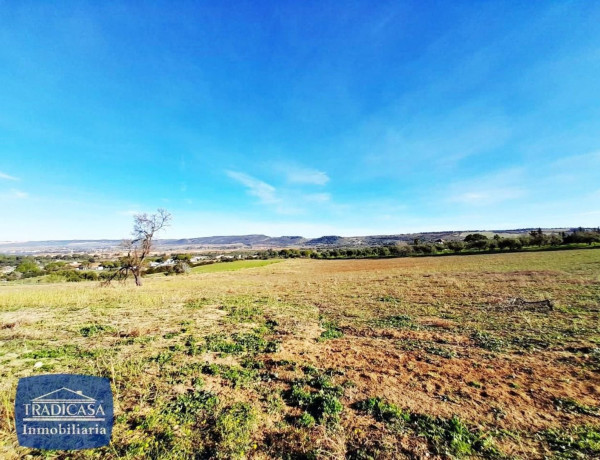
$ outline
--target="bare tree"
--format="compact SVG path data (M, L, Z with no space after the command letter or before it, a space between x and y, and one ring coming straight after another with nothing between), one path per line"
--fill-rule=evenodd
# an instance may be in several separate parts
M105 284L109 284L112 280L116 279L124 281L132 274L137 286L142 286L141 274L146 261L152 249L152 242L155 234L169 225L172 217L170 213L163 209L158 209L157 213L149 215L145 213L135 215L134 220L133 239L123 240L121 246L126 250L127 254L120 259L121 266L115 273L115 274L106 280Z

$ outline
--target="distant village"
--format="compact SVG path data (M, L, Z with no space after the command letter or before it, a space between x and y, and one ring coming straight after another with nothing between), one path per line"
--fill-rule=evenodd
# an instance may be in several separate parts
M439 255L553 250L564 249L593 248L600 246L600 228L588 229L580 227L566 231L559 231L538 229L515 234L487 232L483 233L470 233L463 237L446 239L436 234L428 234L429 240L416 236L412 242L400 241L374 246L334 246L339 240L322 242L323 247L307 248L256 249L236 250L218 250L201 253L153 253L143 261L143 273L149 275L160 273L167 275L185 273L200 265L231 262L251 259L298 258L328 259L357 258L413 257ZM7 282L36 277L43 282L104 280L123 267L123 257L127 254L113 251L109 253L104 251L53 254L0 254L0 280Z
M50 280L64 278L68 281L94 280L103 278L121 266L120 259L123 255L119 253L105 254L75 254L47 255L0 255L0 281L12 281L24 278L30 278L48 275ZM276 252L267 251L263 254L253 253L236 253L232 254L216 253L198 255L194 254L158 254L148 258L145 273L149 274L158 273L168 274L185 272L192 267L222 262L231 262L239 260L249 260L277 256Z

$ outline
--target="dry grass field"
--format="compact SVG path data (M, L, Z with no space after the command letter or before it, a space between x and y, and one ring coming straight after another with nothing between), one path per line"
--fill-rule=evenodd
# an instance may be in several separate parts
M478 458L598 458L600 454L600 250L579 250L531 253L368 260L288 260L256 268L147 278L143 287L116 284L105 289L96 283L74 283L0 286L0 458L20 458L27 455L49 458L216 458L299 459ZM12 417L16 384L19 377L63 372L99 375L111 378L115 400L115 422L112 443L106 448L76 452L42 452L18 447ZM552 302L528 304L514 299Z

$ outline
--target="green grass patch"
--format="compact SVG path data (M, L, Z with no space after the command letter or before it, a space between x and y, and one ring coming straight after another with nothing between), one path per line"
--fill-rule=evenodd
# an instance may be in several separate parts
M399 421L406 422L410 422L410 414L406 412L402 411L402 409L395 405L385 401L381 398L375 397L360 402L355 405L356 409L363 411L373 416L377 420L387 422L394 422Z
M378 319L373 321L374 325L381 328L395 328L399 329L408 328L412 328L416 327L416 326L411 317L407 315L394 315L383 318Z
M77 346L71 344L52 348L48 348L32 351L24 354L23 358L41 359L44 358L92 358L106 353L106 350L82 350Z
M355 404L355 408L371 415L378 420L398 427L412 430L416 435L425 437L435 454L460 458L472 456L478 454L486 458L503 458L496 448L490 435L479 430L470 428L457 416L448 419L440 417L432 417L427 415L410 413L378 397L373 397Z
M257 305L253 304L246 304L242 305L227 305L222 308L229 313L227 318L229 321L241 323L244 322L254 322L263 317L263 313L262 308Z
M546 349L550 347L550 342L541 338L533 337L524 337L513 337L510 342L516 348L525 350L530 352L538 350Z
M227 262L222 262L198 266L191 269L191 273L209 273L229 271L233 271L250 268L257 268L266 266L275 263L281 262L281 260L239 260L241 261Z
M557 410L572 413L576 413L585 415L596 416L600 415L600 408L593 406L588 406L580 403L574 399L570 398L554 398L554 405Z
M195 389L179 396L165 408L164 413L175 416L180 423L184 423L194 421L204 413L213 413L219 404L219 398L211 392L195 388Z
M79 333L84 337L89 337L106 333L112 333L117 332L115 328L109 325L95 324L90 324L83 327L79 329Z
M258 371L254 369L235 366L231 366L216 364L206 364L203 368L203 372L207 374L219 376L225 380L229 381L234 388L244 388L249 386L260 378Z
M256 424L257 417L255 411L249 404L242 402L238 402L223 410L216 420L216 430L219 439L218 446L219 458L243 458L250 448L251 435Z
M428 353L448 359L451 359L457 356L456 352L450 349L443 347L433 346L429 346L424 349Z
M308 414L314 419L316 423L327 425L332 425L338 423L340 414L343 410L343 406L339 399L344 395L344 387L333 383L330 377L318 371L308 377L294 381L287 395L287 400L290 405L304 409L307 416L303 417L309 422Z
M205 337L205 346L206 350L216 352L231 354L237 354L241 353L245 351L244 346L241 344L236 342L229 337L224 334L212 334ZM259 344L262 339L257 337L255 344Z
M600 455L600 426L583 426L573 427L565 430L559 429L545 431L543 434L550 448L555 454L556 457L562 459L577 459L598 458Z
M314 417L309 413L305 412L299 417L298 421L298 425L303 426L301 427L311 428L316 425L316 421Z
M502 351L505 346L505 342L501 339L497 338L486 332L476 331L471 335L471 339L472 339L476 346L491 351Z
M200 309L206 306L211 304L211 300L207 298L200 298L198 299L192 299L187 301L184 305L186 308L195 309Z
M343 336L343 333L335 322L329 321L322 321L321 326L326 329L321 334L318 341L322 341L339 338Z
M379 297L377 300L381 302L394 303L400 303L401 299L391 295L386 295Z
M475 429L471 429L457 416L447 419L440 417L432 417L425 415L412 414L410 417L410 423L412 427L418 434L426 437L434 449L435 452L442 455L453 455L457 457L464 457L471 456L476 453L480 454L486 458L501 458L500 454L493 444L493 440L490 435Z
M279 342L265 339L260 334L250 333L241 333L228 336L224 334L210 334L204 338L204 344L200 343L195 336L188 336L185 342L185 347L188 355L196 355L208 351L216 352L225 354L260 353L273 353L278 351L280 347Z
M174 357L174 352L165 350L160 352L156 355L151 357L150 360L156 362L161 366L171 361Z

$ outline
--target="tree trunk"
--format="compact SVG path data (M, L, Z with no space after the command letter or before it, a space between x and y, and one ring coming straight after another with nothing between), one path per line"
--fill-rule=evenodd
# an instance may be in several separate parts
M142 284L141 273L136 270L133 270L135 281L136 286L142 286Z

